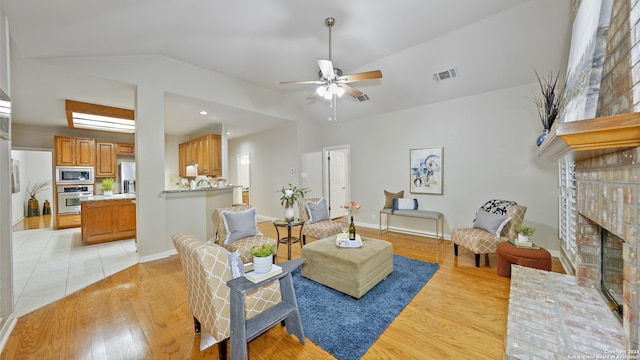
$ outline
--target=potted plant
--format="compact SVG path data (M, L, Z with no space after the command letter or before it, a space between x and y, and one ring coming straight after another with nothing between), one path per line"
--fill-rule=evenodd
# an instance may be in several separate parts
M307 188L299 188L288 183L288 187L284 187L279 191L283 194L280 199L281 201L281 205L285 205L285 215L284 217L286 221L293 221L294 217L294 209L293 205L298 197L303 198L308 191L311 191Z
M265 273L269 272L272 268L273 262L273 255L275 252L276 247L272 244L263 244L261 245L257 245L250 249L250 253L253 255L254 271L257 273Z
M113 185L115 181L115 179L111 178L104 178L102 181L102 185L103 193L105 196L109 196L113 195Z
M518 234L518 242L525 243L530 241L531 236L535 233L536 229L536 228L522 224L521 225L520 223L515 225L515 230Z

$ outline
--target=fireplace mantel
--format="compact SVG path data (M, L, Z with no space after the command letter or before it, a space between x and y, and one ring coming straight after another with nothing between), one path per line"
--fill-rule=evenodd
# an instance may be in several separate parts
M555 123L550 130L549 134L538 149L537 156L541 159L547 161L554 161L566 155L572 154L575 160L582 160L634 147L640 146L640 112L635 112L570 122Z

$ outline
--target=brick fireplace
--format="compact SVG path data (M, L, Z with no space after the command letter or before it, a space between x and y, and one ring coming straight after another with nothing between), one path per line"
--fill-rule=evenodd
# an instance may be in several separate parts
M639 302L638 254L637 237L640 212L640 148L634 148L576 162L577 202L578 217L576 233L577 250L576 267L576 274L578 285L600 288L601 274L601 227L624 240L622 248L623 270L623 301L624 305L623 326L626 335L636 349L639 337L638 316L640 311Z

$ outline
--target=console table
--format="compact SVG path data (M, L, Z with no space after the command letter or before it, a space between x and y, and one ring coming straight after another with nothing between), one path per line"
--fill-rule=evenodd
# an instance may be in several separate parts
M379 211L379 221L381 234L390 231L389 222L390 217L392 216L411 217L434 221L435 223L435 236L437 248L436 259L438 263L440 243L444 240L443 230L444 232L444 217L442 212L421 210L393 210L389 208L386 208ZM383 230L382 223L382 219L383 215L386 215L386 226ZM410 233L423 235L422 234L414 231Z

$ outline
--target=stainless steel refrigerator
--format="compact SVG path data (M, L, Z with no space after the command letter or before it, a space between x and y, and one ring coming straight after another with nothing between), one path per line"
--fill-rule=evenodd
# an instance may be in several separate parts
M128 162L121 162L118 166L118 175L121 187L121 193L135 193L136 171L136 166L135 162L126 161Z

